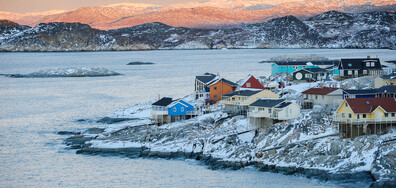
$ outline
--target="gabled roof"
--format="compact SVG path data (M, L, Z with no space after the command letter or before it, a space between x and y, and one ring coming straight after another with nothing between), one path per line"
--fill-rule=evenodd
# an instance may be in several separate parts
M173 102L172 98L164 97L162 98L151 105L162 106L166 106L172 103Z
M396 93L396 86L383 86L377 89L378 91L378 93Z
M275 107L278 108L283 108L288 106L293 103L291 102L284 102Z
M251 96L256 94L264 90L237 90L239 91L234 91L225 95L222 96L230 96L228 97L235 96Z
M356 90L344 90L345 93L350 94L370 94L387 93L396 93L396 86L383 86L377 89L372 89Z
M213 85L221 81L222 82L229 85L233 87L237 87L238 85L235 83L231 81L227 80L223 78L221 79L219 79L215 81L210 83L209 86Z
M381 69L381 67L380 60L377 58L371 58L369 59L365 58L358 58L354 59L341 59L340 61L339 68L346 69ZM365 64L367 62L374 62L375 64L375 66L373 67L366 67Z
M192 105L181 99L177 100L175 100L171 103L168 105L167 105L169 108L177 104L180 104L186 107L191 106L192 106Z
M271 107L271 108L276 106L280 104L286 100L284 99L260 99L258 100L248 106L261 107Z
M389 113L390 112L396 112L396 102L393 98L389 97L385 98L356 98L346 99L346 101L351 108L354 113L371 113L376 110L379 106L380 107Z
M378 93L378 90L376 89L366 89L362 90L355 89L351 90L344 90L345 93L350 94L373 94Z
M320 65L333 65L333 64L337 65L339 62L339 60L328 60L324 61L275 61L274 63L278 65L279 66L296 66L315 65L319 66Z
M311 88L307 90L302 92L304 94L313 94L326 95L339 89L340 88L334 88L325 87L321 88Z
M298 72L303 70L313 73L324 73L322 72L326 73L330 71L327 70L322 68L304 68L306 69L301 69L294 72Z
M196 76L196 79L200 81L205 84L208 84L212 81L217 77L217 75L210 73L205 73L205 74L200 76Z
M254 89L266 89L262 85L254 76L249 74L241 83L241 88ZM249 82L250 83L250 87L247 87L247 83Z

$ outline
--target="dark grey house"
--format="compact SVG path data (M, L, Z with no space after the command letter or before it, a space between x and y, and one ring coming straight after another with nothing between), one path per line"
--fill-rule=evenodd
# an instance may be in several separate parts
M299 70L293 72L293 80L300 80L313 79L317 81L323 80L327 79L329 75L329 71L325 69L321 68L307 68Z
M347 78L364 76L369 75L383 75L383 72L379 58L371 58L368 56L367 58L349 59L341 59L338 68L340 72L340 75L339 73L340 78Z

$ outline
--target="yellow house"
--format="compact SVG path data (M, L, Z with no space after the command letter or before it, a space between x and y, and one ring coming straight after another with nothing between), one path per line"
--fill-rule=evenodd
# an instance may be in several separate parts
M375 88L379 88L385 86L396 86L396 73L392 73L394 74L380 76L375 78L374 81L374 86Z
M222 97L221 103L226 105L225 111L232 113L238 113L246 115L248 108L249 105L262 98L279 98L279 95L276 94L268 90L256 90L246 89L244 90L240 90L232 92L227 94Z
M339 128L340 136L343 137L353 138L359 136L369 134L382 134L386 133L388 128L396 123L396 101L392 98L357 98L345 99L337 109L335 119L334 117L334 122L339 124Z

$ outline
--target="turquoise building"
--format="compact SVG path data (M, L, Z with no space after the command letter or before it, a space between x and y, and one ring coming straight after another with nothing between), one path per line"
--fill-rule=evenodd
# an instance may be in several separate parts
M296 70L300 70L306 68L323 68L328 70L332 74L339 74L339 71L337 67L339 63L339 60L331 60L327 61L308 61L310 62L305 61L301 61L281 62L274 62L272 63L271 74L273 75L277 73L292 73L296 71Z

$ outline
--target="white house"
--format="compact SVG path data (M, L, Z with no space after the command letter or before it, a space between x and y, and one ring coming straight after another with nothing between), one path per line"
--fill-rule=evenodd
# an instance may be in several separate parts
M196 99L203 98L204 100L210 98L210 90L208 86L215 81L216 81L221 78L220 77L214 74L210 73L205 73L205 74L200 76L196 76L195 81L195 97Z
M270 126L275 122L282 121L286 121L292 119L294 119L298 117L300 113L300 106L287 100L283 99L269 99L265 98L258 100L250 105L249 106L248 116L249 118L250 124L257 126Z
M318 87L320 88L311 88L307 90L302 92L303 96L304 102L312 102L313 105L324 105L337 107L342 101L343 99L343 93L342 89L336 88L322 87Z

